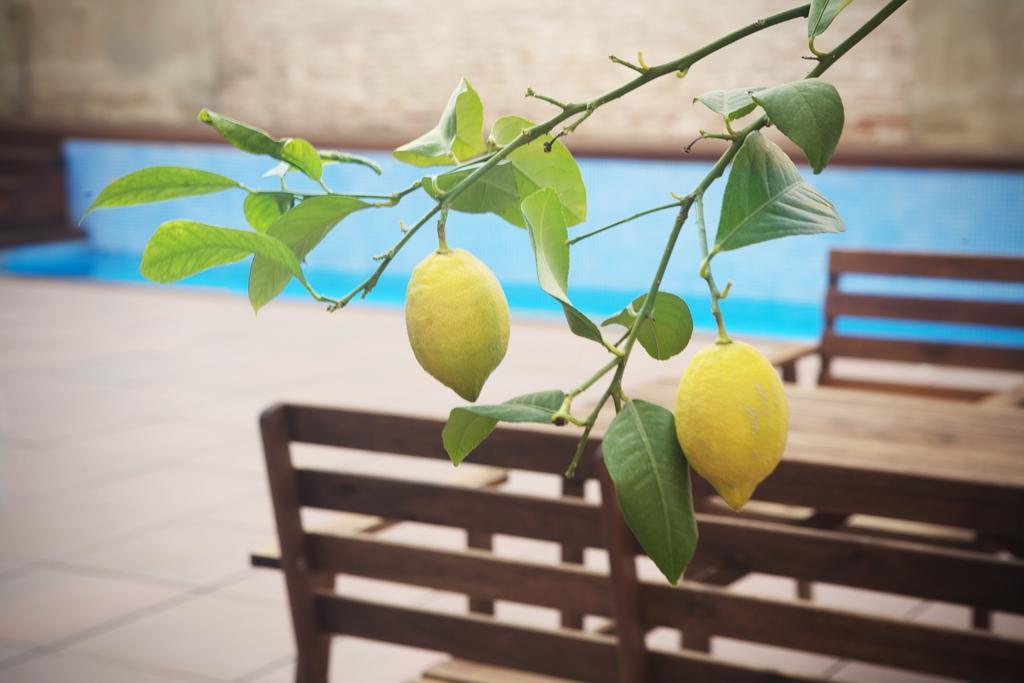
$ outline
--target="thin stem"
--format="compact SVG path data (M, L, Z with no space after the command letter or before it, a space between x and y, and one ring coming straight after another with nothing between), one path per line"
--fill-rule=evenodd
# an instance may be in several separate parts
M537 99L546 102L564 110L570 106L555 99L535 92L532 88L528 88L524 97Z
M639 66L628 61L622 59L614 55L609 55L609 59L614 63L624 66L630 69L640 73L644 73L644 69Z
M644 210L592 231L585 233L567 241L567 245L571 246L590 237L600 234L606 231L637 219L645 216L672 208L680 206L680 202L676 201L671 203Z
M412 237L418 230L440 211L442 206L439 202L431 209L413 226L386 252L379 265L369 277L330 307L327 311L332 312L347 305L350 301L362 292L364 298L374 287L382 274L398 252Z
M717 343L726 344L731 342L725 327L723 318L718 301L724 297L715 283L710 267L710 259L704 214L703 193L696 198L698 231L702 260L700 273L707 283L711 299L711 309L717 325L718 331Z
M448 206L444 205L441 210L437 224L438 248L438 252L445 253L449 252L450 250L446 241L445 229L448 212Z
M618 365L620 363L618 356L607 363L585 381L567 394L569 397L574 397L582 393L591 387L602 377Z

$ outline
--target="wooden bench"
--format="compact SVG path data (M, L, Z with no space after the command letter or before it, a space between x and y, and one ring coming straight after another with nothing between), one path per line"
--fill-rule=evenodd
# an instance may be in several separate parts
M913 384L836 375L833 368L834 358L852 358L1024 372L1024 348L1017 347L870 337L848 334L836 329L837 318L850 317L990 326L1017 329L1024 329L1024 302L859 293L845 291L840 280L847 275L873 275L905 278L932 278L1018 284L1024 283L1024 258L870 251L832 250L829 261L829 284L825 302L825 330L818 345L791 348L788 353L776 354L772 361L781 368L785 381L796 382L796 360L810 354L817 354L821 359L818 384L881 390L966 400L979 400L993 392L967 388Z
M440 445L441 421L289 405L270 408L260 421L298 656L296 681L310 683L327 681L330 636L342 634L450 653L455 659L423 673L422 679L455 683L539 683L547 677L597 682L686 681L775 682L817 680L716 659L707 652L712 635L929 673L990 681L1017 680L1024 663L1024 642L973 629L954 629L827 608L806 601L741 595L693 577L759 572L1024 614L1024 562L972 549L956 549L710 513L699 513L701 539L696 557L680 587L638 579L635 557L640 551L623 522L595 442L589 447L576 479L565 481L562 497L536 497L504 491L294 467L289 444L308 443L425 458L447 459ZM865 511L972 526L975 522L1016 538L1024 537L1021 488L1001 496L977 486L896 474L876 480L840 468L783 462L758 499L792 504L829 505ZM373 535L347 532L329 534L303 528L299 509L305 507L342 511L384 520L402 520L463 529L478 536L499 534L557 543L562 546L562 562L555 564L508 558L485 549L435 548L389 541ZM559 475L574 450L575 436L553 430L498 428L473 456L475 464ZM476 600L476 613L443 613L339 595L334 588L334 575L346 574L465 594ZM544 629L503 622L487 612L495 599L548 607L562 612L561 628ZM681 630L685 649L657 650L645 647L646 632L658 626ZM606 550L611 571L600 571L581 565L584 547ZM580 631L584 613L615 620L611 633ZM581 497L585 479L600 480L603 502L597 505ZM902 493L885 498L873 494L879 487ZM698 499L709 495L697 478Z

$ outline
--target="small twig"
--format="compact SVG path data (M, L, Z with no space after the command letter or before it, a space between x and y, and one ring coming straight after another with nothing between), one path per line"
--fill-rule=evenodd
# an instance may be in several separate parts
M622 59L614 55L609 55L609 59L614 63L621 65L633 70L639 73L643 73L646 71L641 67L628 61Z
M555 99L535 92L532 88L528 88L524 97L537 99L553 105L563 110L569 109L571 105L563 103Z
M645 216L672 208L679 207L682 200L674 202L645 210L634 214L592 231L578 236L572 239L567 241L567 245L571 246L581 241L621 225Z

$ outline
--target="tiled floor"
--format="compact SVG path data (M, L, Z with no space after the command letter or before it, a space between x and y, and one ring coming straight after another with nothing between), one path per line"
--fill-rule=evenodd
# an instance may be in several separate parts
M256 429L258 411L276 400L297 400L443 417L457 399L419 370L407 345L401 314L359 307L329 316L312 305L276 303L255 318L242 298L154 288L0 278L0 683L71 682L122 683L291 682L293 649L281 579L276 573L248 569L247 550L271 539L272 525ZM599 347L579 342L557 325L516 321L507 358L488 384L482 400L499 400L538 389L575 384L605 359ZM442 655L342 637L334 643L334 681L390 683L409 680ZM897 672L715 638L715 655L843 681L911 681ZM820 585L816 597L829 605L957 625L967 622L963 609ZM461 596L346 578L338 583L343 592L441 609L465 609ZM683 370L687 356L660 363L639 356L628 379L637 385ZM792 581L751 575L735 588L753 594L792 596ZM550 560L555 549L547 545L499 537L497 552ZM501 602L498 614L513 621L553 623L552 613ZM555 491L556 479L523 475L511 480L509 487L538 494ZM389 465L385 460L333 453L330 457L359 469ZM424 529L407 526L387 530L387 536L413 543L424 537ZM450 470L439 462L416 469L416 476L445 476ZM1021 621L999 616L996 627L1021 634ZM461 535L433 532L430 540L462 545ZM314 463L326 457L315 449L304 449L295 456ZM667 631L651 637L674 645L677 635Z

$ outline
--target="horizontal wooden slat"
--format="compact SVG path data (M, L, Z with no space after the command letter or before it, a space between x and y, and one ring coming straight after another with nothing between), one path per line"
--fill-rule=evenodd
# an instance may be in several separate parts
M879 274L1010 282L1024 282L1024 259L1004 256L946 254L936 253L898 252L855 250L833 250L830 254L830 271L833 275L845 273Z
M845 533L789 528L784 525L730 519L714 515L697 514L701 537L695 566L713 563L747 571L757 571L966 604L988 605L1014 612L1024 612L1024 594L1014 587L1024 584L1024 563L998 560L983 554L941 549L926 545L877 540ZM470 490L444 485L413 483L367 476L297 469L299 496L304 505L380 516L593 547L605 546L596 504L568 499L548 499L484 490Z
M738 595L723 589L685 582L678 588L649 583L641 585L642 614L647 624L680 628L684 631L695 628L716 635L769 645L812 652L926 673L989 681L1016 681L1020 671L1024 669L1024 641L1004 638L985 632L916 624L909 621L856 614L805 603Z
M614 640L610 637L569 630L554 631L513 625L478 616L441 614L425 610L382 605L338 596L320 594L316 600L322 629L332 632L451 653L455 657L596 683L616 683L617 677ZM674 683L682 680L706 683L779 683L816 680L730 664L704 655L686 653L650 652L649 683Z
M571 498L543 498L486 490L476 490L450 485L420 483L346 473L296 469L296 476L300 505L380 516L385 518L459 527L475 531L506 534L592 547L600 547L604 544L597 509L593 504Z
M898 340L826 333L821 340L821 353L825 356L858 358L974 367L1018 371L1024 371L1024 348Z
M825 306L826 317L851 316L970 324L1013 327L1024 327L1024 303L996 301L982 301L878 295L843 292L831 287L827 294Z
M709 552L727 567L863 588L961 604L974 605L1024 614L1024 561L997 558L983 553L937 547L932 545L879 539L845 532L798 528L772 523L730 519L716 516L697 515L701 536L697 553Z
M833 374L829 372L819 376L819 383L824 386L890 393L909 396L915 396L963 402L977 402L989 395L989 391L934 385L899 383L850 378Z
M1024 500L1019 487L967 482L941 477L929 477L911 473L838 467L828 464L784 459L772 475L759 485L755 496L758 500L809 507L820 510L841 513L858 513L975 529L996 536L1016 538L1024 537ZM714 495L713 489L701 477L692 477L692 483L695 495Z
M356 413L321 407L287 405L287 411L291 440L300 442L448 460L448 456L443 449L440 435L443 424L437 420L398 415L360 412ZM560 474L564 472L575 452L578 435L556 432L553 427L545 431L498 427L472 455L472 462L476 464ZM596 443L590 443L575 476L583 478L590 477Z
M836 512L861 513L970 528L1002 537L1024 537L1024 497L1018 487L1002 483L977 483L956 478L864 467L848 467L784 459L775 473L759 487L757 497L766 501L808 506ZM300 435L309 440L320 438L316 443L334 443L327 437L336 437L361 449L375 445L388 452L427 451L430 457L445 457L441 449L406 439L406 430L415 429L419 435L429 432L432 444L442 425L436 421L325 409L289 407L290 415L310 417L310 421L323 425L324 431L317 431L308 424ZM487 452L502 454L490 460L515 469L520 458L538 464L536 440L561 437L516 430L515 437L528 437L517 449L510 446ZM895 414L906 414L923 438L935 417L933 413L922 414L904 409ZM823 437L818 451L796 443L800 451L829 458L830 442ZM899 462L899 448L894 445L891 454L878 453L878 461L889 465ZM991 423L992 433L1001 433L1008 428L1004 421ZM951 427L962 423L963 414L951 413L948 420ZM694 486L709 494L710 488L699 478L694 478ZM963 422L970 435L975 427L989 424L979 418L978 424ZM883 401L878 411L892 413L895 409ZM836 428L833 433L849 434L851 427ZM592 462L585 457L580 466L590 468ZM834 392L843 396L859 396L852 392ZM818 392L824 401L832 395L826 392ZM560 470L562 464L560 458L548 458L557 462ZM366 434L361 435L359 425L366 427Z
M738 595L687 580L677 588L659 584L642 584L642 612L647 624L698 629L717 635L937 674L958 675L985 674L986 680L1004 680L997 673L1024 667L1024 643L984 633L950 629L856 614L800 603ZM342 538L313 534L306 537L313 568L468 594L494 600L508 600L611 617L613 612L608 576L568 565L545 565L497 557L489 553L436 550L362 537Z
M306 539L312 567L319 570L368 577L440 590L465 593L474 597L493 600L508 600L604 616L612 616L612 599L609 587L609 577L572 564L545 565L496 556L488 552L469 550L464 552L401 544L368 537L342 537L319 534L307 534Z

